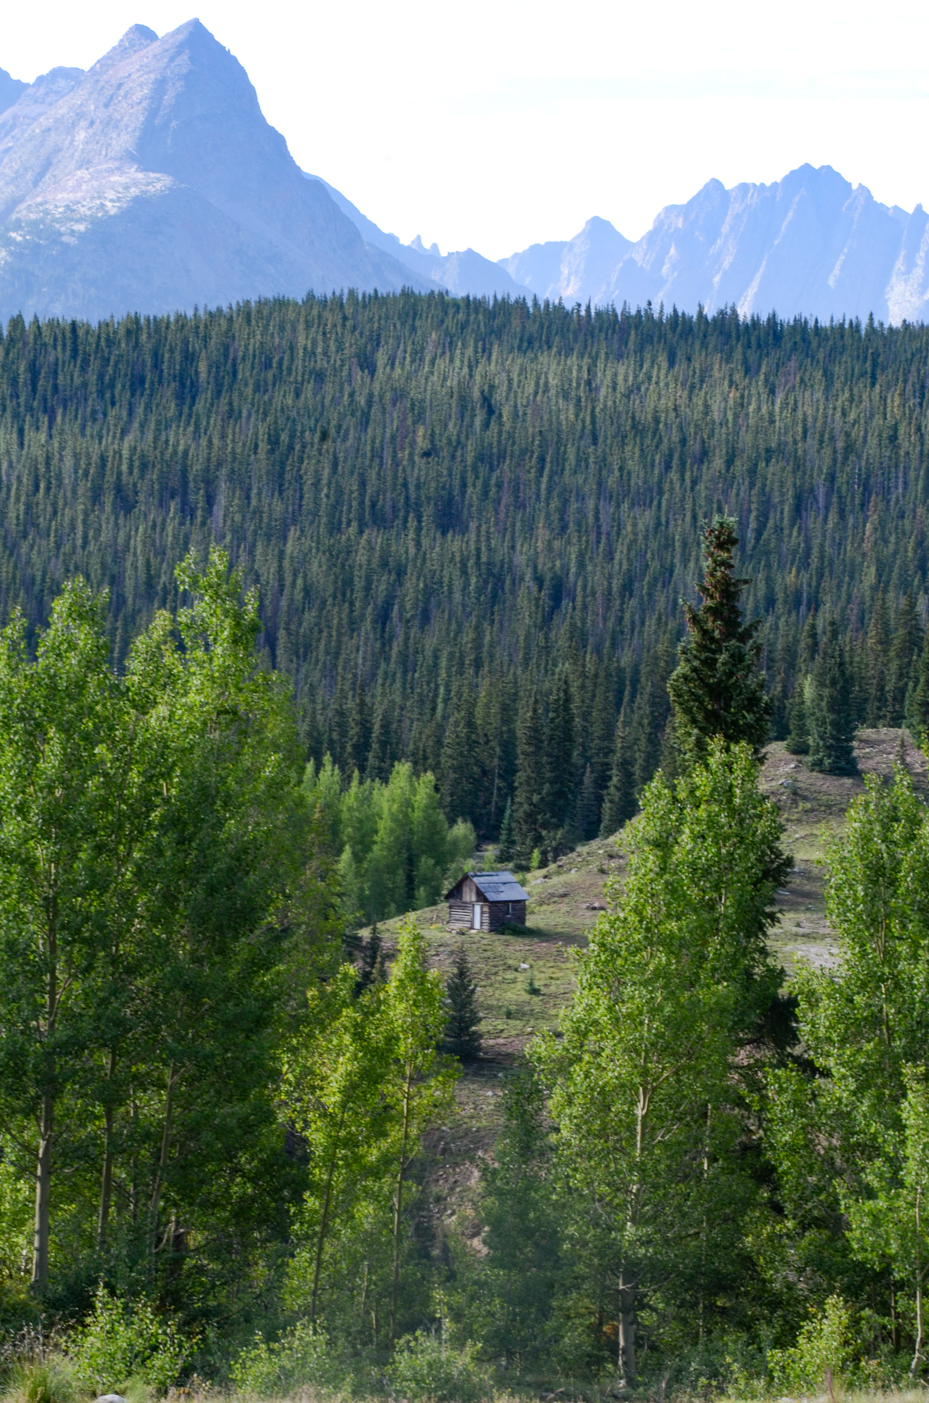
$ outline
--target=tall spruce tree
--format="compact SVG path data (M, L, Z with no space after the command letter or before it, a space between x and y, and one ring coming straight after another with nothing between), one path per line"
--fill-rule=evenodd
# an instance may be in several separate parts
M574 824L575 838L580 842L588 842L597 836L599 829L600 808L598 804L593 775L592 766L588 763L585 769L583 778L578 791Z
M513 860L515 852L515 829L512 802L508 799L505 808L501 825L497 854L498 863L508 863Z
M906 724L917 743L922 745L929 734L929 631L924 639L920 657L913 681L908 693L906 707Z
M867 637L868 679L867 721L869 726L882 726L887 723L889 652L889 636L890 630L886 597L882 587L877 593L874 604Z
M387 695L380 695L375 706L370 748L368 753L367 778L384 783L388 782L395 762L400 758L395 749L394 740L397 725Z
M809 753L809 737L807 717L807 699L806 695L809 685L809 676L798 677L788 708L789 730L785 743L785 748L790 754L805 755Z
M490 836L497 834L504 812L512 794L516 765L516 719L515 686L512 679L504 679L496 676L486 681L477 702L476 715L482 784L479 831Z
M613 678L609 669L604 666L599 672L592 716L590 723L590 762L598 806L602 806L603 799L610 780L615 739L616 713ZM588 721L586 717L578 716L576 720L576 729L581 734Z
M703 602L699 608L684 603L687 636L679 647L679 664L668 683L678 743L686 755L694 760L705 754L708 740L717 735L730 744L749 742L757 756L769 733L771 710L759 665L761 648L757 636L759 621L743 622L740 598L748 580L735 577L732 557L738 542L734 520L719 516L704 532L704 577L699 587Z
M362 683L359 682L356 687L352 709L349 717L347 737L347 774L356 769L362 777L366 774L372 736L371 712L367 693Z
M477 987L473 978L466 949L461 944L456 951L452 971L446 983L445 995L446 1021L443 1043L443 1048L463 1061L472 1061L480 1055L482 1044L480 1029L481 1018L477 1006Z
M561 668L557 674L551 696L545 734L544 765L544 796L545 825L555 836L569 824L576 790L574 768L574 717L571 684L566 668Z
M480 818L481 767L479 742L476 718L476 698L470 682L466 680L456 691L442 749L441 762L440 797L443 810L451 823L460 818L469 821L477 828Z
M520 714L517 730L517 769L513 815L515 834L514 860L527 868L532 854L542 843L546 817L545 798L545 751L542 712L538 692L533 688Z
M669 658L674 655L668 642L649 651L643 658L639 683L628 728L635 786L637 796L652 778L660 763L664 736L670 712L670 703L667 684L670 671Z
M887 696L887 718L890 725L897 726L904 724L907 694L918 666L922 639L916 608L912 595L907 594L901 602L896 614L894 632L889 653Z
M618 831L636 812L636 788L624 709L617 724L611 776L602 807L600 832L602 837L607 837Z
M809 765L811 769L827 774L850 775L858 772L853 747L856 728L846 650L839 636L837 622L831 618L826 626L808 692L807 713L809 732Z

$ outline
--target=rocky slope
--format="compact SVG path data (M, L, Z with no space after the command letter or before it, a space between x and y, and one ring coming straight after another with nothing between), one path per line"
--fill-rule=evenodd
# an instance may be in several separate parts
M284 138L266 123L244 68L194 19L163 37L137 24L91 70L55 69L18 94L6 84L0 92L15 99L0 116L0 318L18 312L96 319L129 311L157 313L271 295L301 296L350 287L387 290L435 286L381 249L368 244L318 181L307 181L289 153Z

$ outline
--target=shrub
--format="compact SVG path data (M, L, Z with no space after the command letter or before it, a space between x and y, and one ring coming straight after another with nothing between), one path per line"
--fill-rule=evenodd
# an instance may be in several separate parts
M826 1301L824 1309L803 1326L793 1347L768 1351L768 1368L776 1392L792 1394L820 1394L826 1389L827 1370L836 1384L849 1380L853 1359L853 1342L850 1310L839 1296L833 1295Z
M486 1377L474 1361L473 1348L468 1346L461 1350L453 1350L444 1341L424 1330L400 1340L386 1374L395 1394L407 1403L474 1403L491 1396L492 1390Z
M280 1396L308 1385L324 1386L332 1382L332 1365L326 1337L304 1320L282 1335L279 1340L269 1343L257 1334L254 1344L242 1350L232 1364L229 1374L239 1393L260 1397Z
M84 1325L71 1338L69 1351L77 1384L98 1394L113 1391L124 1392L134 1379L163 1395L177 1379L192 1342L184 1341L172 1320L157 1314L149 1303L137 1301L125 1305L117 1301L102 1284L96 1294L93 1312Z

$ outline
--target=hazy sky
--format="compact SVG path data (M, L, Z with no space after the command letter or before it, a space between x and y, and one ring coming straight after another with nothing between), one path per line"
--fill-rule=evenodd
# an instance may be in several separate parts
M446 249L471 246L496 259L537 240L571 237L593 213L609 218L628 238L643 234L661 205L689 199L706 180L771 182L801 163L829 164L888 204L929 203L929 5L893 0L881 5L798 0L763 5L742 0L667 0L665 4L478 0L453 5L417 0L369 0L303 5L283 0L197 0L199 18L246 66L267 119L284 134L298 163L338 187L380 225L408 240L418 233ZM191 0L34 0L30 6L5 0L0 36L0 66L28 81L56 64L88 66L134 22L143 22L161 34L192 17Z

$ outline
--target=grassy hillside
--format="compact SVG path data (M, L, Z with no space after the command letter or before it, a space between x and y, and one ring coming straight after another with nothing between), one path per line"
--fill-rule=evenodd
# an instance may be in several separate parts
M491 934L452 931L446 924L447 909L443 904L414 913L429 940L435 967L447 973L459 944L465 945L480 992L484 1056L478 1064L466 1070L457 1087L459 1121L434 1137L431 1180L435 1212L441 1216L467 1208L468 1188L477 1181L481 1155L488 1154L499 1119L500 1078L517 1063L532 1033L554 1027L573 990L572 949L585 947L592 927L609 902L608 884L623 877L622 834L585 845L548 867L520 876L530 894L526 931ZM826 851L829 840L841 832L847 807L870 773L889 777L901 750L919 789L929 796L926 758L905 731L888 728L859 731L855 747L861 776L846 778L814 774L779 742L767 747L761 787L780 804L786 827L786 845L797 863L786 888L777 895L781 919L771 941L790 980L798 957L818 963L833 961L837 949L825 915ZM399 919L378 926L389 955Z

